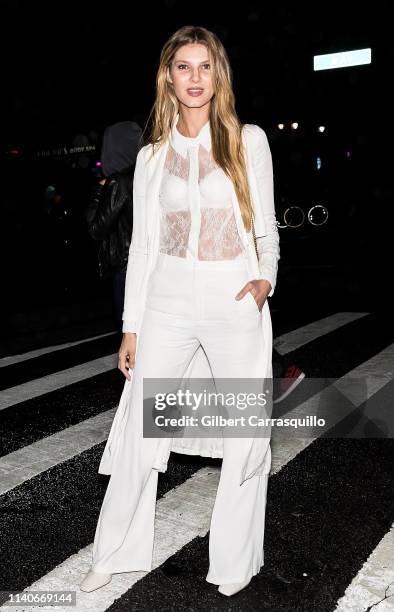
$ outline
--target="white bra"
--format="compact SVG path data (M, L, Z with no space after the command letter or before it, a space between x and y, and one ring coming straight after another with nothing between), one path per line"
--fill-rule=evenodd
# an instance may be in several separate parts
M210 139L208 135L209 123L200 132L201 138L188 138L180 134L174 125L166 157L160 190L160 252L181 257L192 257L204 260L227 260L246 256L243 244L239 236L233 209L230 187L222 169L216 164L211 154Z

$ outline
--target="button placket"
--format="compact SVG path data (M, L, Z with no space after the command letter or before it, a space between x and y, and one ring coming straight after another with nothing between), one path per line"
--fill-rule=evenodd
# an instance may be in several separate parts
M190 201L191 223L189 242L189 247L193 258L198 259L198 242L200 222L199 218L200 214L199 174L198 151L198 145L193 145L188 148L189 162L189 185Z
M195 262L198 260L199 237L201 220L200 215L200 201L199 178L199 144L193 144L188 148L189 162L189 184L190 202L191 224L189 240L189 250ZM204 314L204 307L202 297L202 287L200 286L201 278L201 271L194 265L194 281L195 299L197 314L198 318L203 318Z

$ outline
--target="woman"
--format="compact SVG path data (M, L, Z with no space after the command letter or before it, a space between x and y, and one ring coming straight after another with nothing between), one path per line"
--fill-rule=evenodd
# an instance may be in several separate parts
M272 329L267 297L273 294L276 280L279 245L273 194L272 160L266 134L258 125L241 125L236 115L231 70L226 52L216 35L202 27L185 26L173 34L163 47L157 77L153 128L149 143L138 154L134 178L133 199L134 224L126 278L123 333L118 366L127 379L98 472L111 475L96 529L92 567L80 588L88 592L108 583L113 573L151 570L158 471L166 471L170 450L224 458L210 526L208 582L219 585L219 592L230 596L246 586L264 563L263 545L266 493L271 460L269 437L161 438L143 437L143 379L202 377L257 380L272 379ZM253 239L252 210L254 221L256 244Z

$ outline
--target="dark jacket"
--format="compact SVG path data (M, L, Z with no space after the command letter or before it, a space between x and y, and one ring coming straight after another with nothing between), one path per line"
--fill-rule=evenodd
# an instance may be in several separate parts
M126 171L113 174L104 185L98 183L93 188L91 198L85 214L90 235L93 239L101 241L98 252L99 277L104 278L109 277L117 271L126 271L133 224L132 193L134 169L134 165Z
M103 174L107 179L104 185L98 184L94 187L86 213L89 231L93 239L102 241L98 251L99 269L99 275L103 278L113 275L117 271L126 272L133 223L132 214L133 180L136 160L138 151L142 143L142 131L138 123L131 121L122 121L107 127L104 132L101 156Z

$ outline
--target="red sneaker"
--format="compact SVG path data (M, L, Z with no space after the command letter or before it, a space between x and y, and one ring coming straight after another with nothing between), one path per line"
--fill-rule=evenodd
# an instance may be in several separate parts
M305 377L305 373L296 365L291 365L287 367L287 368L282 377L274 379L273 403L277 403L281 401L288 396Z

